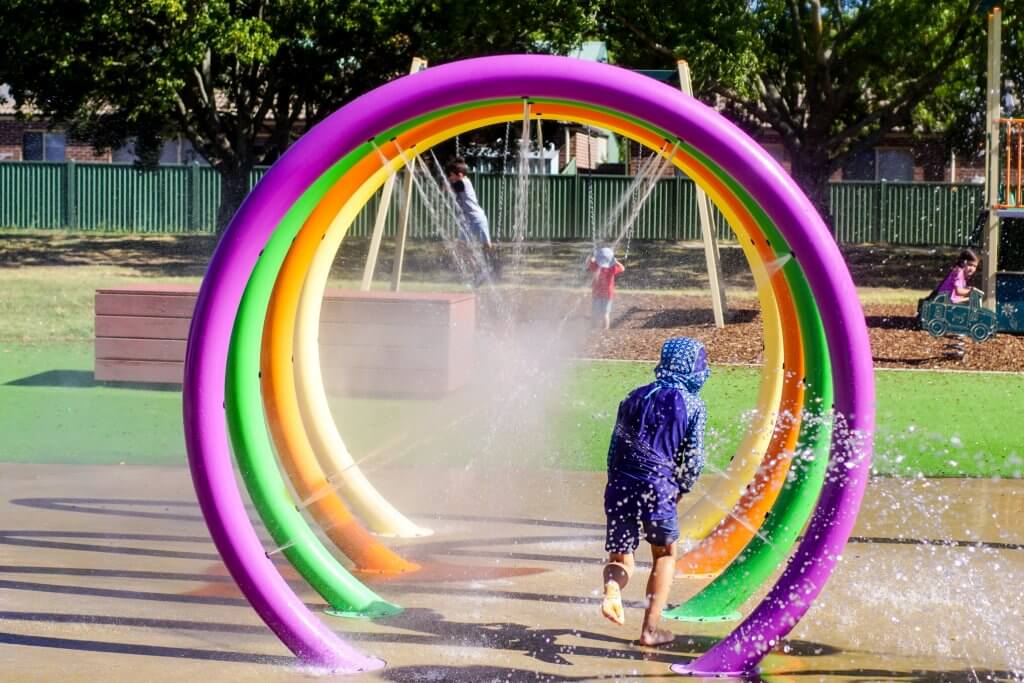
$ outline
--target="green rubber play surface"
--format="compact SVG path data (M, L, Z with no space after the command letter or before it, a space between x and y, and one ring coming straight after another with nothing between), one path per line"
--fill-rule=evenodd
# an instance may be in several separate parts
M651 363L580 361L565 369L564 374L526 414L482 403L480 391L460 391L440 401L335 399L331 406L351 452L369 468L414 462L467 467L491 465L603 470L608 440L619 400L633 387L651 381ZM0 343L0 424L5 435L0 443L0 461L51 463L185 464L179 390L97 385L92 379L92 344L27 345ZM1024 467L1019 411L1024 395L1024 378L1018 375L879 370L875 373L878 398L875 471L895 475L1021 477ZM758 368L718 365L703 394L710 412L708 443L712 466L724 466L742 436L757 391Z

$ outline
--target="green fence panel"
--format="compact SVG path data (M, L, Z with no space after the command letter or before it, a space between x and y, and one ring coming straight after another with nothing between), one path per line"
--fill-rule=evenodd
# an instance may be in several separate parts
M516 218L516 211L521 191L525 190L528 198L527 222L530 240L580 239L586 225L581 223L579 201L579 177L570 175L558 176L530 175L523 189L517 176L513 174L474 174L472 180L482 207L488 216L493 239L503 241L512 240Z
M878 239L870 240L895 244L966 244L979 210L983 205L983 190L981 186L968 184L926 183L880 183L881 212L881 223Z
M67 209L65 188L66 176L65 164L41 162L2 162L0 166L0 226L48 229L64 227Z
M699 215L696 194L696 186L694 182L688 179L679 177L674 180L676 197L675 216L675 228L672 239L679 240L692 240L700 237Z
M214 232L216 225L216 219L221 193L221 182L219 174L212 168L201 166L198 178L197 189L199 195L196 199L197 211L197 229L204 232Z
M111 164L73 164L76 195L67 200L75 207L76 220L70 227L86 230L117 230L147 232L182 232L187 230L189 205L188 186L188 169L182 166L168 167L155 170L142 170L131 165Z
M872 182L844 182L830 184L830 197L835 239L840 243L875 242L880 241L880 183Z
M697 196L697 185L687 177L679 177L675 179L676 185L676 228L673 234L668 235L665 239L673 239L687 241L701 240L702 236ZM735 234L724 216L713 202L709 205L711 209L711 221L717 240L735 240Z
M33 162L0 162L0 226L153 232L213 232L222 187L217 171L208 166L162 166L147 171L131 165ZM984 200L980 184L861 182L837 182L829 186L835 238L841 243L943 244L956 245L965 243ZM583 173L572 175L530 175L524 187L528 197L528 240L615 240L630 214L627 192L636 192L632 177ZM633 223L632 238L646 240L699 240L701 236L695 184L684 176L660 179ZM491 222L492 236L501 241L512 240L516 209L522 186L516 174L473 174L474 187ZM437 181L420 179L421 191L413 191L408 235L415 239L438 239L438 219L451 220L449 209L424 203L422 193L435 194L425 184ZM379 191L356 217L350 235L370 236L380 201ZM397 183L383 233L389 237L396 234L404 182ZM721 241L735 238L722 213L712 206L713 230ZM252 187L266 174L266 167L253 168L248 181Z

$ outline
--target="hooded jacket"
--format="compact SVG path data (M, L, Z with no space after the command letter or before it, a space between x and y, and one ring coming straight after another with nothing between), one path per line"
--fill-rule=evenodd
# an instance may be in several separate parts
M661 361L655 371L657 381L633 390L620 404L608 454L609 485L606 494L606 507L617 502L607 498L640 492L645 503L641 512L641 519L658 520L675 516L678 496L692 488L704 465L704 438L707 416L706 405L697 395L710 375L705 348L697 340L676 337L663 346Z

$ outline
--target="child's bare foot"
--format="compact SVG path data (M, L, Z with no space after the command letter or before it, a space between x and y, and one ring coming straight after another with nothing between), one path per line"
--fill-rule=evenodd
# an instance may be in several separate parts
M641 634L639 642L642 646L655 647L673 642L675 635L670 631L662 629L646 630L646 628Z
M621 597L621 592L617 583L610 582L605 585L605 591L601 609L603 616L614 623L620 625L624 625L625 621L624 616L624 610Z

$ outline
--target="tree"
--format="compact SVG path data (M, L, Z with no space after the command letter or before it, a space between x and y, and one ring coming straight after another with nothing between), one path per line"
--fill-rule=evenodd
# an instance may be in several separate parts
M411 0L99 0L7 0L0 8L4 39L0 47L0 82L8 83L16 102L69 125L70 133L91 141L99 148L111 148L133 138L142 159L153 162L165 137L182 134L220 174L222 192L217 221L222 229L247 193L250 170L259 164L272 162L305 130L357 95L404 73L414 53L434 61L476 54L528 50L574 42L586 17L580 10L561 3L497 1L493 3ZM516 31L508 30L508 16L516 16Z
M830 217L827 185L831 175L853 156L868 150L894 129L917 131L925 126L949 124L950 116L933 114L932 109L945 110L958 94L940 86L949 82L962 82L972 54L983 49L984 16L979 13L979 0L717 0L697 3L667 0L603 0L598 15L618 63L634 67L673 66L676 59L687 59L693 66L697 96L724 106L726 113L750 131L769 128L779 136L792 162L791 173L827 221Z
M941 99L942 105L933 108L929 113L934 120L931 127L945 131L947 149L971 157L980 156L984 151L986 127L987 50L984 44L969 54L966 68L958 71L959 80L951 79L939 87L947 91ZM1008 117L1024 116L1024 14L1024 0L1011 0L995 3L990 0L985 5L999 4L1002 8L1001 37L1002 115Z

